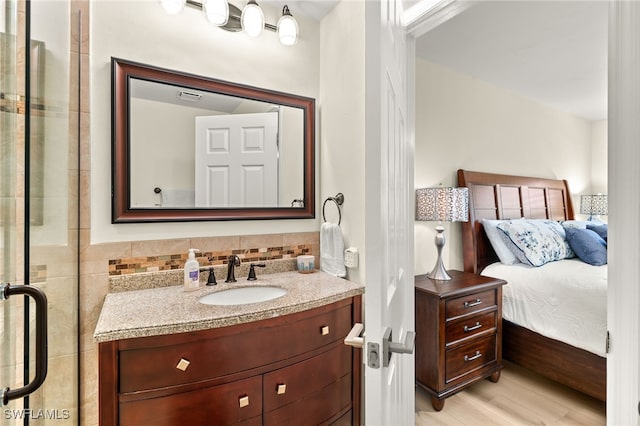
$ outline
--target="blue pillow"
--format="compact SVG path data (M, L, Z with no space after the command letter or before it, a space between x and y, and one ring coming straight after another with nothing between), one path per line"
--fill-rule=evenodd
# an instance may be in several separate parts
M571 248L583 262L596 266L607 264L607 244L596 232L589 229L583 229L565 228L566 236L568 242Z
M608 238L608 228L607 224L596 225L594 224L589 224L585 227L595 232L606 242L608 241L607 236Z

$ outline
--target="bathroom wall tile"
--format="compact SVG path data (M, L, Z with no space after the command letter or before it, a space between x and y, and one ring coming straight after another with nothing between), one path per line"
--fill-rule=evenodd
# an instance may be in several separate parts
M46 265L47 277L64 277L75 276L77 272L78 263L76 239L77 231L70 230L68 233L67 245L47 246L32 246L30 252L30 261L32 265Z
M264 235L244 235L240 236L240 241L239 248L243 250L247 249L258 248L264 248L283 247L283 234L266 234Z
M78 38L81 37L80 52L87 54L89 50L89 1L79 0L79 1L70 1L70 28L71 32L70 49L73 52L78 52ZM81 35L79 32L79 18L81 21Z
M109 291L109 282L108 273L103 274L85 275L81 276L80 289L80 322L79 329L81 350L90 350L95 349L96 345L93 339L93 335L95 328L105 297Z
M80 136L81 140L80 145L80 169L84 171L90 170L90 114L84 111L80 113Z
M81 373L80 382L80 389L81 393L80 400L80 413L83 426L98 426L98 353L97 349L93 349L80 352L80 369Z
M79 410L78 401L76 401L77 389L79 381L77 377L78 354L56 357L50 357L47 378L41 389L34 394L37 398L39 394L41 399L41 404L34 402L33 407L43 406L55 411L57 418L53 424L70 425L78 424L79 420ZM29 424L39 425L52 424L51 421L42 418L40 422L30 422Z
M286 246L305 244L307 245L312 244L319 244L319 232L301 232L297 233L287 233L283 234L283 245Z
M110 243L90 245L89 230L80 230L81 260L81 275L103 273L107 273L109 268L108 260L111 259L131 257L131 242Z
M91 210L90 199L90 171L86 170L81 170L80 173L80 223L79 228L85 230L90 230L90 214Z
M50 357L69 355L77 351L78 314L77 279L73 276L68 277L48 278L43 284L35 284L46 293L48 301L48 323L56 326L49 327L49 342L48 351Z
M76 51L71 51L69 54L69 80L75 84L69 84L68 91L68 97L69 101L68 106L69 116L76 115L80 107L78 100L80 95L79 91L81 90L79 84L77 84L80 78L78 64L80 57L80 53ZM76 127L69 126L69 131L72 132ZM68 140L72 141L77 139L77 135Z
M231 255L231 251L240 247L240 236L223 236L220 237L191 238L191 247L197 248L202 252L222 252L227 251Z
M187 253L188 249L191 248L191 240L187 239L172 239L168 240L163 240L141 241L131 243L131 257L144 257L171 254Z

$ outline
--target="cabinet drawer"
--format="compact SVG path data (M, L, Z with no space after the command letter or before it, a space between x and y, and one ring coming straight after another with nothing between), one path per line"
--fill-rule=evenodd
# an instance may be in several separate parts
M263 398L265 411L270 411L315 393L337 381L351 372L351 348L342 343L329 351L307 360L282 369L265 374L263 381Z
M144 344L130 343L129 348L121 349L119 355L119 392L125 393L186 384L267 366L272 363L293 357L324 346L344 338L351 328L352 316L351 305L344 305L336 309L319 313L311 311L305 315L293 314L290 319L286 316L251 324L246 324L194 333L192 340L184 339L178 344L167 344L167 340L162 338L144 338Z
M325 423L342 410L350 407L352 396L352 375L348 374L340 379L312 394L307 395L303 398L298 400L294 403L285 405L275 410L267 412L265 411L263 415L264 426L281 425L317 425Z
M124 426L166 426L218 424L222 425L239 424L261 424L262 404L261 392L262 388L262 377L258 376L236 382L204 389L163 397L123 403L120 404L120 418L119 425Z
M452 350L446 351L446 359L445 382L448 383L489 364L496 362L496 334L481 338Z
M450 299L446 301L446 318L450 319L480 311L496 305L496 290L490 290L473 294Z
M460 320L447 324L446 329L446 345L448 346L461 340L469 338L488 331L495 332L496 328L496 318L497 314L495 311L484 314L470 317L466 317Z

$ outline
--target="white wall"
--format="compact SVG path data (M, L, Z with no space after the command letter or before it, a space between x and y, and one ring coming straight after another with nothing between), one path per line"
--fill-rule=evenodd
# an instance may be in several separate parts
M575 208L579 209L579 194L591 189L592 161L592 128L590 122L542 105L513 93L431 63L418 59L416 63L416 137L415 188L437 186L441 183L445 186L457 186L456 171L460 169L551 178L567 179ZM428 273L434 266L437 256L434 244L435 222L415 222L415 274ZM445 224L446 245L443 252L445 267L452 269L463 269L461 234L461 224ZM606 174L606 157L601 170Z
M266 30L259 38L250 38L244 34L230 33L210 25L199 10L187 6L180 15L168 16L156 1L96 1L91 4L91 204L91 243L160 239L218 235L238 235L289 232L318 231L320 220L286 220L262 221L193 222L153 224L111 224L111 166L110 161L111 137L110 60L112 56L152 65L249 85L315 98L319 96L319 23L296 15L300 28L300 41L294 46L284 46L280 44L275 33ZM281 11L262 6L268 23L276 23Z
M591 170L592 185L591 189L592 193L597 193L608 194L608 179L607 175L608 169L607 165L608 159L608 131L607 120L593 121L592 123L591 146L592 157Z
M319 106L321 123L320 155L321 179L320 202L340 192L344 194L345 199L342 209L342 218L341 227L344 237L345 247L353 246L358 248L360 253L360 268L347 270L349 280L364 283L365 240L364 181L365 126L364 55L364 2L356 1L341 1L321 23L320 60L321 102ZM326 221L337 222L338 217L334 203L329 201L326 206Z

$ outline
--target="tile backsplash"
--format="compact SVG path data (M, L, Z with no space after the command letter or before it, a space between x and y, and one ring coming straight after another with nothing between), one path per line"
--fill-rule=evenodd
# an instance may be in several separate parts
M230 255L235 254L240 258L242 263L249 262L258 262L287 259L295 259L298 255L317 254L317 243L305 244L286 245L275 247L257 247L241 249L197 252L196 257L201 267L225 265ZM183 269L188 253L168 253L161 255L109 259L109 276L118 276L122 275Z

